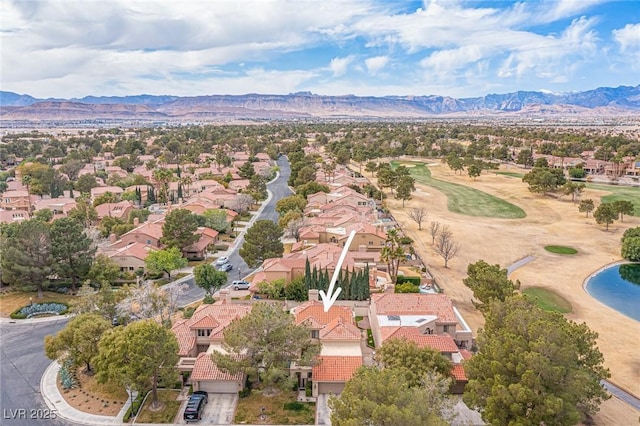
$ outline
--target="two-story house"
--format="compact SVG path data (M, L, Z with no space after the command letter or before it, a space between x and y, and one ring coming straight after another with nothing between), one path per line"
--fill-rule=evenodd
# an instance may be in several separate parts
M472 347L473 340L472 331L448 297L442 294L401 294L379 293L371 295L371 301L369 309L369 319L376 348L381 346L386 340L393 338L404 338L415 342L420 346L428 346L441 352L452 364L452 373L457 381L456 385L452 388L452 392L461 393L467 380L461 363L470 353L466 350Z
M213 304L204 304L199 306L190 319L179 320L173 326L171 330L176 335L179 346L179 357L178 370L182 373L188 372L194 390L198 390L219 393L236 393L243 389L245 381L245 375L241 373L232 374L219 369L210 357L213 351L225 352L222 346L224 329L233 321L243 317L249 313L252 305L231 304L227 292L223 299Z
M311 290L309 296L310 300L292 309L297 325L302 324L309 328L311 338L318 340L321 345L321 351L316 364L312 367L293 366L291 373L296 375L299 388L305 388L308 381L312 381L312 396L316 397L320 394L338 394L342 392L346 383L363 363L361 344L363 338L361 332L354 324L354 315L352 309L348 307L333 305L326 313L322 303L318 301L318 290Z

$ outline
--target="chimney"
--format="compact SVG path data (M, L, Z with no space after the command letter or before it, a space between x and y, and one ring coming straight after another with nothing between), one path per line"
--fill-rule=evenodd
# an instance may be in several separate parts
M117 240L116 234L115 233L111 233L109 236L109 242L112 244L116 242Z
M133 221L133 225L136 227L139 226L139 219L138 217L134 217Z
M231 302L231 294L229 289L228 288L224 288L219 291L220 299L221 300L226 304L230 304Z
M311 301L318 301L319 299L319 290L315 289L309 289L308 292L308 300Z

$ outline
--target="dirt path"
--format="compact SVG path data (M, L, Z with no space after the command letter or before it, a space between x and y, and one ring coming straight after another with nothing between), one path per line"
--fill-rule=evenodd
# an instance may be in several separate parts
M493 173L484 174L475 181L465 175L456 175L444 165L430 166L432 177L469 186L504 199L524 209L528 216L523 219L497 219L467 216L448 212L446 196L431 187L416 184L417 190L404 209L400 200L388 198L386 203L407 235L416 241L415 249L426 262L430 271L444 290L454 301L471 327L476 330L483 325L483 318L471 304L472 292L462 284L468 265L482 259L491 264L498 264L504 268L523 259L533 259L513 271L509 278L521 281L521 288L539 286L554 290L571 302L573 311L566 317L579 323L584 322L599 335L598 344L605 357L605 364L611 371L611 382L635 395L640 397L640 356L637 351L637 339L640 334L640 324L595 300L583 288L583 282L590 274L603 266L620 259L620 238L626 229L640 225L640 217L625 217L624 222L616 221L607 231L590 216L586 217L568 197L559 200L530 193L521 179ZM431 220L449 226L460 247L458 255L449 261L449 268L444 268L442 259L433 250L429 228ZM633 418L636 424L640 413L625 406L608 402L603 405L601 418L621 420ZM406 212L413 206L427 207L429 217L423 222L422 231L418 231L417 224L408 217ZM578 250L578 254L573 256L555 255L544 250L544 245L559 245L570 246ZM587 189L581 198L591 198L598 204L603 191ZM614 412L604 413L605 407L615 407Z

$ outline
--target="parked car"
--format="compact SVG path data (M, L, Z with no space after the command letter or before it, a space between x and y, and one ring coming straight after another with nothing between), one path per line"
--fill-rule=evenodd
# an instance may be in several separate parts
M232 270L232 265L228 263L226 263L218 267L218 271L227 272L231 270Z
M217 266L221 266L226 264L230 261L229 260L227 256L222 256L215 261L214 265Z
M187 403L184 413L183 418L187 423L195 421L198 421L202 419L202 413L206 404L208 403L208 396L207 392L201 391L195 391L190 397Z
M234 290L248 290L250 286L250 283L244 280L236 280L232 282L232 286Z

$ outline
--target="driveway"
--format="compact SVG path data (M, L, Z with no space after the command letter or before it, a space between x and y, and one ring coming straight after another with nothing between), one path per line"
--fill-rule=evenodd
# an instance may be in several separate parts
M328 404L328 400L331 394L319 394L317 398L316 405L316 420L315 425L331 425L330 414L330 410Z
M209 425L228 425L233 424L233 421L238 399L238 394L208 393L208 403L204 408L202 420L192 424ZM183 418L183 413L186 406L186 401L181 408L179 418L178 424L186 424Z

